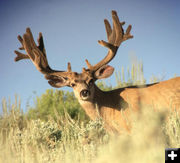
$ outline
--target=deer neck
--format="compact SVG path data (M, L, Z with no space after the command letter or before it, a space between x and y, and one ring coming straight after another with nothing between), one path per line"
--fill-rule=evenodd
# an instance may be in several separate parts
M110 109L115 109L120 110L120 98L116 98L119 96L119 92L117 89L116 92L111 91L107 91L107 92L100 90L95 84L94 92L94 96L92 100L87 101L83 101L79 100L80 103L83 108L89 117L93 120L97 119L100 115L102 118L102 112L103 114L107 111L112 110Z

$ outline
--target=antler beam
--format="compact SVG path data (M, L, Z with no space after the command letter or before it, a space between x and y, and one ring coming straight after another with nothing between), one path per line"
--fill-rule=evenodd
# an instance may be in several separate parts
M91 71L95 71L97 70L108 63L114 58L119 47L122 42L129 39L133 38L133 37L130 33L132 27L133 26L129 25L126 31L126 33L124 33L124 31L122 27L125 23L126 22L120 22L118 17L116 11L112 11L113 26L113 30L108 20L106 19L104 20L107 36L108 42L102 40L98 41L98 43L105 47L109 49L109 50L105 58L93 66L91 65L87 59L85 60L88 67Z
M32 33L30 29L31 28L27 28L25 33L22 38L19 34L18 39L19 40L22 46L22 47L18 48L21 50L25 50L27 54L24 54L18 51L14 51L17 56L15 57L15 61L18 61L24 59L30 59L38 70L42 73L48 75L46 74L53 75L53 73L58 73L60 76L60 72L62 76L67 76L70 71L71 73L71 66L69 62L68 65L68 71L59 71L51 69L48 63L48 62L44 45L42 33L39 33L38 44L37 46L34 40Z

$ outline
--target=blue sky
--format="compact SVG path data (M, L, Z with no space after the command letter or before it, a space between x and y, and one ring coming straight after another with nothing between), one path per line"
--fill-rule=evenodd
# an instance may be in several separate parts
M0 17L1 23L0 30L0 46L1 52L0 69L1 73L0 80L0 100L5 97L6 99L11 98L12 102L16 93L21 99L22 103L22 107L25 111L27 101L32 102L36 95L41 95L47 89L52 88L43 77L35 68L31 62L27 60L21 61L15 63L14 60L15 55L13 51L18 49L20 45L16 36L25 32L26 27L30 27L36 40L39 32L43 33L46 50L49 62L52 68L62 70L66 70L67 66L67 62L71 62L73 71L81 71L82 67L86 66L84 61L86 58L93 64L102 59L106 54L108 50L98 44L96 40L106 40L106 36L103 19L107 18L111 21L111 9L116 10L121 21L126 21L126 26L132 23L132 33L134 38L123 43L119 49L116 58L109 64L114 66L115 70L119 70L122 66L126 67L130 65L134 57L143 62L145 78L148 79L153 75L166 77L163 79L169 79L175 75L180 76L180 23L179 19L180 15L180 0L97 0L25 0L0 0ZM108 83L115 84L115 78L114 75L106 80ZM60 88L63 90L72 90L65 88Z

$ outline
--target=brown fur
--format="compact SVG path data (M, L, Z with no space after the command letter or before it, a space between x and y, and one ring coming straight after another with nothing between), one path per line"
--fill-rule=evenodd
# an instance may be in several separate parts
M138 87L131 87L121 88L114 90L106 92L102 91L95 85L94 98L90 101L83 101L79 100L83 108L92 120L95 120L99 116L104 120L106 129L110 132L115 132L120 133L124 131L124 130L129 131L131 127L130 114L134 112L140 111L140 108L144 108L142 106L148 107L152 109L152 111L158 111L165 110L169 111L169 109L176 110L180 109L180 76L172 79L143 87L142 88Z

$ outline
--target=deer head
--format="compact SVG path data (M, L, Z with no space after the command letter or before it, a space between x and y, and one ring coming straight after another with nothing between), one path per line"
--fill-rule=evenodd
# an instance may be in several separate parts
M85 60L88 68L82 68L82 73L73 72L70 65L72 64L68 63L67 71L60 71L54 70L49 66L44 46L42 33L39 33L38 44L37 46L34 40L30 28L26 28L26 32L22 37L18 35L18 39L23 46L19 50L25 50L27 54L20 53L19 51L15 51L16 55L15 61L18 61L22 59L30 59L38 70L45 75L45 77L50 85L54 87L59 88L65 86L72 87L74 91L76 97L81 101L92 101L94 97L94 91L96 86L95 81L99 79L106 78L112 75L114 68L111 66L107 65L115 56L119 47L123 41L127 40L134 37L130 33L131 29L131 25L129 25L125 33L122 27L126 22L120 22L118 17L116 11L112 11L113 29L107 19L104 20L107 35L108 43L102 40L97 42L101 45L108 48L108 52L104 59L103 59L95 65L91 65L88 60Z

